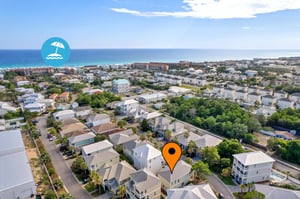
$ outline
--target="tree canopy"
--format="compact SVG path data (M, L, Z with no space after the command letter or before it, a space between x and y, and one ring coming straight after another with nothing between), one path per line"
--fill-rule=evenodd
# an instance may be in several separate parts
M88 105L92 107L93 108L101 108L105 107L106 104L115 101L120 101L121 99L120 97L116 96L109 92L105 91L103 93L93 94L94 95L84 94L79 94L78 99L77 97L76 102L78 102L80 106L84 105Z
M171 99L169 104L166 105L166 110L170 115L179 119L187 122L199 127L210 131L217 134L230 138L243 138L250 133L259 130L261 126L258 120L251 115L251 114L239 107L237 103L230 102L225 100L213 99L195 98L185 99L182 97L176 97ZM256 139L250 139L251 142Z

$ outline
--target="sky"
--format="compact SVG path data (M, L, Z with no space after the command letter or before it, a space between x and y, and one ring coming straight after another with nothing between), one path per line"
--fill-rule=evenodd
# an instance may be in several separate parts
M43 0L0 0L0 49L40 49L44 41L51 37L61 37L67 41L72 49L122 48L185 48L208 49L300 49L300 0L89 0Z

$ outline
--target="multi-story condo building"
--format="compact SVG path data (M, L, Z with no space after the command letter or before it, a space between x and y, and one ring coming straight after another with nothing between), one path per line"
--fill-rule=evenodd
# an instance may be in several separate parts
M113 80L112 85L112 92L116 94L125 93L129 92L129 90L130 84L128 80L124 79L116 79L118 80Z
M233 155L234 158L232 170L232 174L234 178L238 183L245 184L249 183L256 182L268 181L271 173L272 167L274 160L270 157L264 153L260 151L256 151L254 152L250 152L238 154Z

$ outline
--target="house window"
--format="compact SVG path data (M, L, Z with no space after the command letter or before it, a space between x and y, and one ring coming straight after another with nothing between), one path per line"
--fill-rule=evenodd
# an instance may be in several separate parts
M154 197L156 194L156 192L154 192Z

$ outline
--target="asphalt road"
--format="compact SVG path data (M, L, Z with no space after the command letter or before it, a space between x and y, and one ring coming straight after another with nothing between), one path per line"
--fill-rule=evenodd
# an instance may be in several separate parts
M41 131L41 140L46 150L49 154L51 158L54 167L57 173L60 177L62 179L63 183L71 195L76 199L93 199L93 197L85 190L80 185L72 174L71 170L66 163L66 162L62 156L58 151L54 143L49 141L48 141L47 137L46 122L47 116L43 116L39 118L39 122L37 126Z
M235 198L227 186L214 174L213 174L209 176L206 176L206 178L209 183L212 187L217 193L221 193L223 194L225 199L235 199Z

